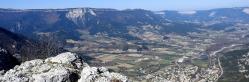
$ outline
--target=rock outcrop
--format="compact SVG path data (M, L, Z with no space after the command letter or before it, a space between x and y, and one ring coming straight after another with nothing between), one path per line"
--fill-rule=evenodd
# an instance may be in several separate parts
M102 67L101 68L91 67L86 67L82 70L81 75L81 77L79 81L77 82L126 82L127 80L127 78L126 77L121 75L117 73L113 73L109 72L106 68Z
M71 20L76 24L84 24L85 17L86 11L87 13L86 9L82 9L78 8L80 9L73 9L69 11L66 15L66 17L70 20Z
M126 76L122 76L121 74L109 72L106 68L102 67L99 68L95 67L90 67L88 64L84 63L78 55L68 52L57 55L57 56L49 58L48 58L44 60L40 59L33 60L24 62L20 66L16 66L12 69L8 71L5 73L0 74L0 82L127 82L127 80Z

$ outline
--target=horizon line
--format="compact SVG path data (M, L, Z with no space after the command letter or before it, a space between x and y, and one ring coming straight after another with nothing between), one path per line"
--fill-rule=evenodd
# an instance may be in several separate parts
M207 10L222 9L237 8L244 8L249 7L249 6L243 6L239 7L224 7L216 8L202 9L198 9L184 10L171 9L159 10L154 10L139 8L127 8L123 9L111 8L105 8L91 7L75 7L61 8L0 8L0 9L4 9L19 10L56 10L71 9L83 8L98 9L109 9L121 11L128 10L133 10L140 9L150 11L200 11Z

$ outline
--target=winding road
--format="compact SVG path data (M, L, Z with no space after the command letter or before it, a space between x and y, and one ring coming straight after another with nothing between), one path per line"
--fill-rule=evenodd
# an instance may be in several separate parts
M226 49L227 49L237 46L242 45L240 44L232 44L232 45L225 47L222 48L218 50L213 52L213 53L210 54L211 57L214 56L218 57L217 58L218 65L220 70L220 73L218 77L215 82L217 82L219 78L223 75L223 69L220 61L220 57L217 53L224 51Z

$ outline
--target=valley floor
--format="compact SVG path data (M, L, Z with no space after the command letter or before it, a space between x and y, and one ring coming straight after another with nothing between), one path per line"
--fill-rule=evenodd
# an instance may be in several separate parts
M239 30L231 32L219 31L207 30L203 30L206 32L196 33L197 32L190 33L186 36L174 34L168 34L166 39L157 38L140 40L126 40L118 38L113 37L93 36L84 41L80 41L68 40L68 44L75 45L67 50L69 50L89 57L85 58L89 59L90 65L95 66L104 66L114 71L122 73L126 75L134 81L155 81L159 80L170 81L215 81L222 77L223 73L222 62L220 62L220 52L228 49L233 47L237 44L243 44L247 43L248 38L243 36L248 35L249 29L242 25L242 26L235 27ZM238 29L244 28L242 31Z

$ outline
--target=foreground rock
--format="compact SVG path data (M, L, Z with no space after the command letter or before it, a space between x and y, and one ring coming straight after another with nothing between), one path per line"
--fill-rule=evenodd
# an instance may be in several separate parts
M127 78L126 77L121 75L117 73L113 73L109 72L106 68L102 67L101 68L91 67L86 67L82 70L81 75L81 77L79 81L77 82L127 82Z
M93 67L89 67L88 64L84 63L77 55L69 52L64 53L57 55L59 56L49 58L44 60L39 59L28 61L23 63L19 66L17 66L12 69L8 71L4 74L0 76L0 82L78 82L113 82L126 82L127 78L126 77L121 75L121 74L109 72L106 68L100 67L102 68Z

